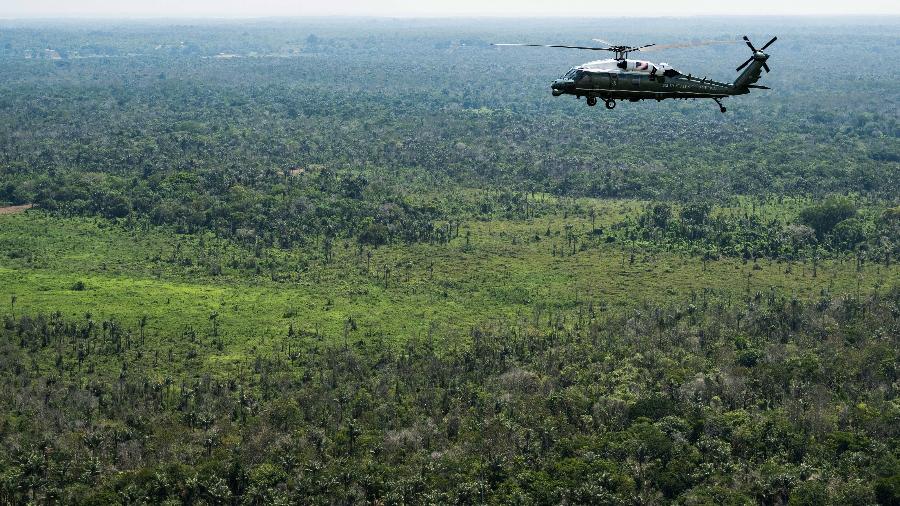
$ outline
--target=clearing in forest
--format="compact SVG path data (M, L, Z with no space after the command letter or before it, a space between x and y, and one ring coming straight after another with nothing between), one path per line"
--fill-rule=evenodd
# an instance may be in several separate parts
M33 208L33 204L24 204L22 205L0 207L0 215L11 214L17 214L22 213L29 209Z

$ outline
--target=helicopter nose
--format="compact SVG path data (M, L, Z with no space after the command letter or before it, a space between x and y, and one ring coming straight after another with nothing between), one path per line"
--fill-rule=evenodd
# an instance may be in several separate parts
M574 81L567 79L556 79L551 85L551 87L555 96L558 96L567 91L574 86Z

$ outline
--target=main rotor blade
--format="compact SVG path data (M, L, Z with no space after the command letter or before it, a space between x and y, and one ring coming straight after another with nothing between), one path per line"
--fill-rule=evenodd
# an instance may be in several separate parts
M652 47L657 45L655 44L647 44L647 45L636 47L629 48L626 52L635 51L645 51L646 49L647 48Z
M604 48L581 46L555 45L528 44L508 43L499 43L497 44L490 44L493 46L507 46L530 47L537 47L560 48L565 48L586 50L603 51L614 51L608 48Z
M644 52L658 51L667 49L684 48L696 47L721 44L735 44L741 41L725 40L706 40L704 41L690 42L676 43L660 45L655 45L651 48L641 50Z
M752 57L751 57L742 64L736 69L736 71L740 71L744 68L755 59Z
M764 61L762 65L763 67L767 73L771 71L770 70L768 66Z
M763 51L773 43L777 40L777 36L775 36L760 49L760 51Z
M744 38L743 39L748 46L754 53L757 51L756 49L750 41L748 37L746 35L742 37Z
M615 44L613 44L605 40L597 38L594 38L593 41L598 42L604 44L608 46L615 46Z

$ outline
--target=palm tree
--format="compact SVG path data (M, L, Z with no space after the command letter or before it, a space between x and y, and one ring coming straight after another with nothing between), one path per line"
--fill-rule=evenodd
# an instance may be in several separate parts
M143 346L144 345L144 341L145 333L144 331L147 324L148 318L146 315L142 315L139 320L140 337L141 341L141 346Z
M217 337L217 323L218 313L214 311L209 317L209 319L212 323L213 338L216 339Z

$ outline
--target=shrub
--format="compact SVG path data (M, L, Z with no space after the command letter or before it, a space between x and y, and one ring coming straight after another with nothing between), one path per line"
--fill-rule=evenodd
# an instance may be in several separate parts
M820 204L814 205L806 208L801 211L799 216L800 222L812 228L820 240L833 230L837 224L845 220L854 217L857 211L857 206L852 200L846 197L834 196L826 199Z
M900 474L896 474L892 476L878 479L875 483L875 495L879 504L883 506L900 506Z
M389 230L384 224L378 223L370 223L358 237L358 241L363 244L371 245L376 247L387 243L389 239Z

